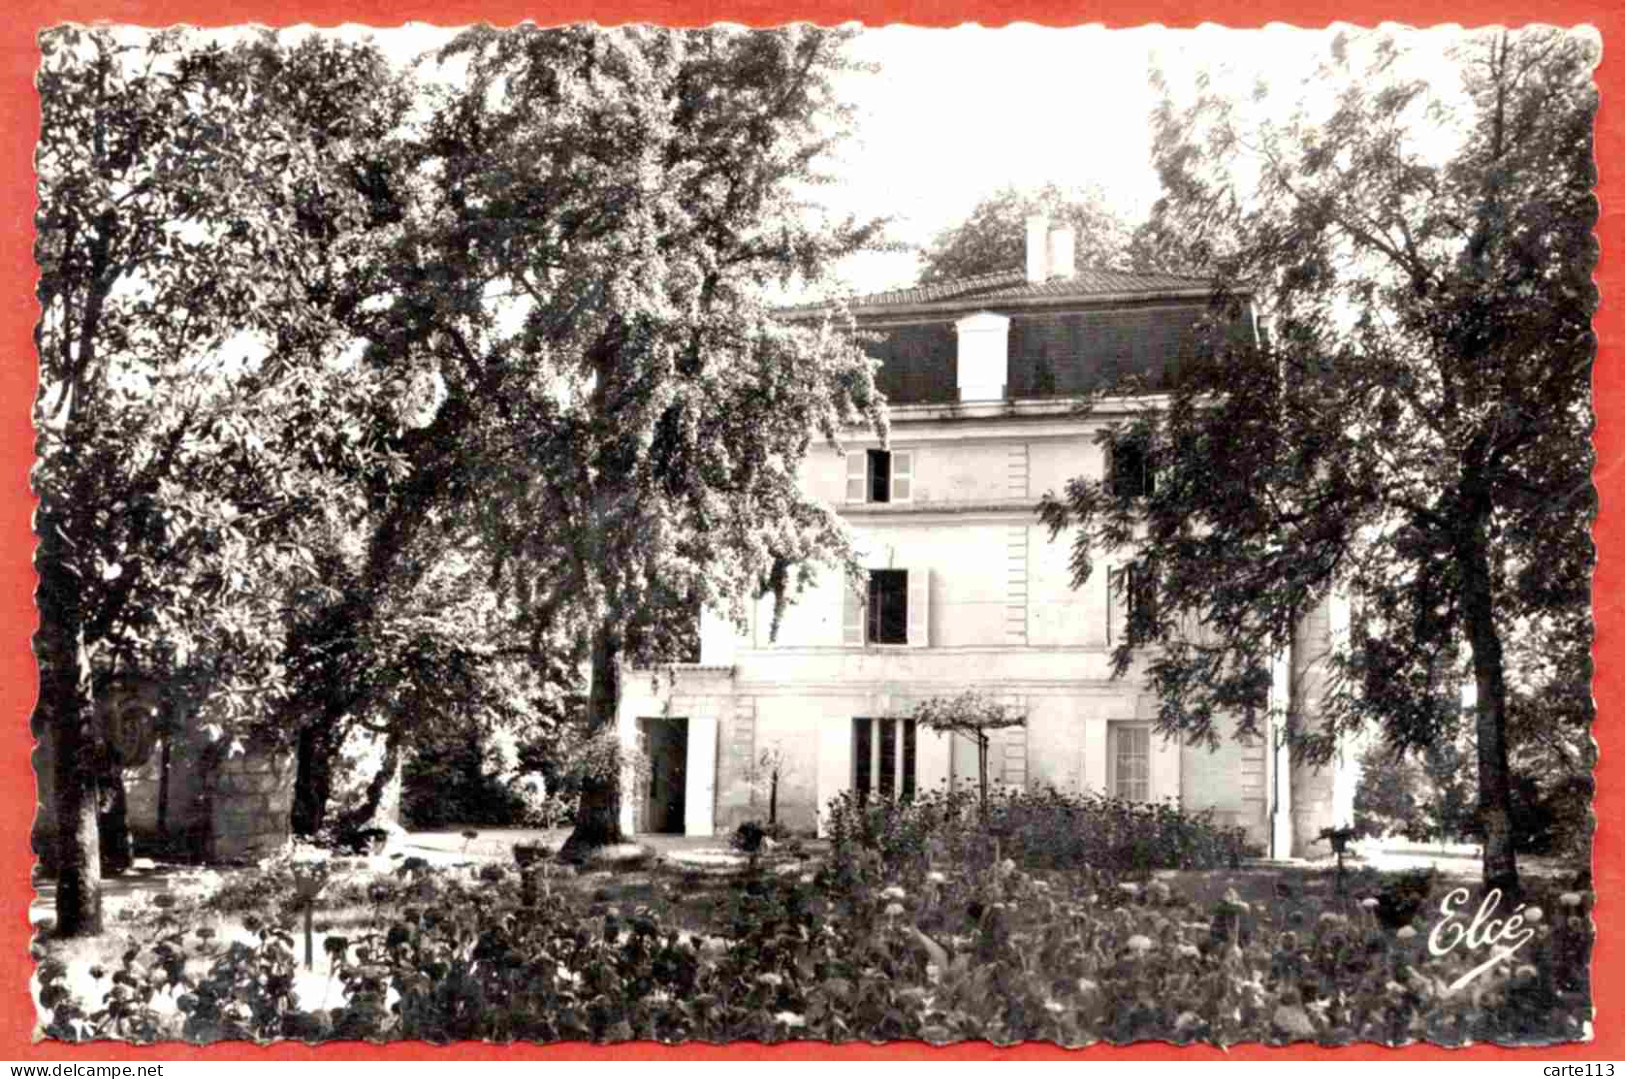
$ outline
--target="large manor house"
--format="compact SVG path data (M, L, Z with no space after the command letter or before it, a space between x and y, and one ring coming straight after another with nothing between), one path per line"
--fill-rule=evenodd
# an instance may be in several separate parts
M1353 777L1343 769L1295 764L1276 738L1224 743L1217 751L1165 741L1152 728L1157 704L1135 672L1112 679L1109 659L1133 589L1117 582L1136 567L1124 558L1072 589L1067 536L1051 539L1034 515L1037 498L1081 473L1133 484L1155 483L1142 456L1101 446L1096 434L1122 415L1104 407L1081 419L1076 397L1102 380L1134 373L1152 394L1194 353L1211 294L1207 282L1179 276L1078 269L1073 234L1036 217L1027 222L1026 267L857 298L850 307L881 365L876 379L891 405L888 445L858 437L814 450L805 465L805 490L844 514L869 572L865 595L834 571L786 612L776 639L770 639L771 598L762 600L743 634L721 616L702 614L700 662L627 675L620 719L623 738L643 745L651 767L624 799L623 828L711 836L767 814L757 761L766 748L783 758L777 803L780 821L801 831L819 828L822 807L843 790L884 798L977 781L972 739L920 729L902 717L921 699L975 689L1024 713L1026 724L996 732L988 766L994 784L1028 789L1093 790L1145 802L1172 799L1245 829L1256 845L1276 857L1313 855L1320 830L1351 818ZM1289 653L1278 658L1277 694L1298 677L1310 722L1334 614L1329 603L1305 617ZM1227 332L1257 333L1250 309Z

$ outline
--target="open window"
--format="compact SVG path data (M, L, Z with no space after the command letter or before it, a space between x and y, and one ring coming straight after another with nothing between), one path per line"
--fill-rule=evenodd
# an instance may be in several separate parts
M1137 611L1144 611L1147 618L1154 621L1156 617L1156 584L1154 568L1149 562L1141 561L1118 567L1107 567L1107 642L1110 646L1127 633L1127 627Z
M1128 498L1149 497L1155 493L1155 462L1152 450L1143 438L1124 435L1113 440L1107 447L1107 472L1109 489L1113 496Z
M851 453L846 456L846 501L851 502L884 503L906 503L912 500L912 451L869 450L861 453Z
M852 723L852 788L863 800L874 794L887 799L913 799L917 789L917 723L912 720L880 718L855 718Z
M929 630L929 570L915 567L904 569L874 569L869 571L865 591L860 594L849 589L845 592L843 610L843 645L902 645L920 647L927 646Z

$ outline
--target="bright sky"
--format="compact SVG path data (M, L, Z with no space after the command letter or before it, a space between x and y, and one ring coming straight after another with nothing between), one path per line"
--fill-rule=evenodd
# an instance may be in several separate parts
M1299 82L1328 52L1334 28L1309 31L1278 25L1247 32L1207 26L1197 30L1073 28L1055 29L1022 24L995 30L972 25L951 29L884 28L864 31L853 48L856 59L879 65L879 74L848 77L842 94L857 107L856 136L834 168L842 181L816 193L835 212L893 218L890 239L923 247L936 233L963 220L981 199L1007 185L1033 189L1052 182L1066 189L1095 184L1130 225L1143 220L1160 191L1149 161L1150 111L1156 103L1147 78L1156 56L1177 94L1201 69L1226 68L1244 98L1259 75L1267 75L1283 105L1300 102ZM913 253L862 255L842 267L842 278L859 293L912 284L918 268ZM447 40L453 31L414 23L402 29L372 32L375 40L403 62ZM1436 63L1458 27L1411 35L1420 61ZM342 33L362 35L362 27L345 27ZM1455 76L1440 73L1453 91Z
M847 149L841 169L852 181L828 193L831 205L857 214L893 217L892 239L923 246L938 232L965 219L979 201L1001 187L1037 188L1051 181L1068 188L1094 183L1130 221L1144 217L1157 191L1149 160L1148 34L1095 28L1051 29L1020 25L997 30L971 26L941 30L892 27L865 32L855 47L856 58L881 65L879 75L851 77L846 93L858 106L856 142ZM912 254L862 256L846 269L860 293L912 283L918 264Z
M995 30L969 25L952 29L883 28L864 31L853 48L854 59L879 65L879 74L849 76L841 92L857 109L855 138L835 167L843 182L817 192L833 211L892 218L891 240L923 246L939 231L963 220L981 199L1007 184L1032 189L1053 182L1065 188L1096 184L1131 223L1143 219L1159 191L1149 160L1149 112L1154 103L1147 80L1152 47L1167 51L1175 39L1193 39L1193 32L1170 32L1155 28L1123 31L1092 27L1052 29L1023 24ZM862 255L843 267L843 276L859 293L912 284L918 268L914 254ZM374 32L375 40L403 61L444 41L451 32L415 23L399 30ZM1224 34L1229 51L1251 35ZM1211 41L1215 34L1198 30L1194 36Z

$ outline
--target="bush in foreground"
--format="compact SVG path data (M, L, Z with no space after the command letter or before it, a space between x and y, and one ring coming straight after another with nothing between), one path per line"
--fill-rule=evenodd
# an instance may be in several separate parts
M1517 954L1464 986L1450 988L1485 955L1466 947L1433 957L1426 938L1446 886L1437 884L1409 922L1391 927L1366 881L1349 896L1317 898L1278 888L1271 897L1243 899L1244 876L1131 879L1107 869L1021 870L1011 858L977 865L890 866L876 849L809 873L754 874L741 881L713 935L682 933L650 906L613 906L570 889L527 890L502 866L446 872L408 858L378 889L374 916L352 937L326 938L335 1007L311 1008L295 993L295 929L291 923L245 918L252 942L220 942L183 907L163 911L146 941L103 970L100 1008L74 998L62 963L49 960L39 970L43 1033L64 1040L369 1039L539 1041L928 1040L1050 1041L1065 1045L1157 1039L1179 1042L1514 1042L1528 1044L1580 1039L1589 1025L1590 895L1529 890L1522 913L1534 935Z
M1050 789L1032 793L1013 789L991 795L985 811L979 810L977 795L968 791L931 791L908 801L864 800L848 792L830 802L829 829L836 861L848 860L860 851L876 853L884 864L899 869L937 864L982 865L1008 856L1028 868L1057 870L1086 867L1142 876L1156 870L1228 868L1252 852L1242 829L1218 824L1211 810L1188 811L1171 802L1146 804L1092 793L1070 794Z

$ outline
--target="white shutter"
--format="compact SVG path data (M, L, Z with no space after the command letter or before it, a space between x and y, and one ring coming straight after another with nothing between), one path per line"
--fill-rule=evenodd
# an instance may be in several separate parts
M912 452L903 452L893 451L891 455L891 473L890 498L892 502L907 502L911 500L912 492Z
M1023 726L1007 728L1000 732L1002 743L1002 757L1001 780L1005 785L1025 789L1027 785L1027 728Z
M714 815L716 789L717 721L714 717L690 717L688 721L684 815L684 835L689 836L712 836L715 830Z
M1120 577L1123 590L1123 601L1121 605L1123 621L1123 632L1126 638L1128 631L1129 623L1135 617L1137 579L1137 566L1132 562L1120 569Z
M1115 628L1115 614L1117 583L1119 571L1108 565L1106 577L1107 588L1106 605L1106 639L1108 647L1113 644Z
M842 619L843 645L855 645L860 646L864 644L864 626L867 603L866 597L852 587L851 582L847 580L843 589L843 615Z
M851 502L862 502L866 500L868 489L868 463L869 455L863 451L854 451L846 453L846 501Z
M907 570L907 644L912 647L927 647L929 643L929 568L913 567Z

